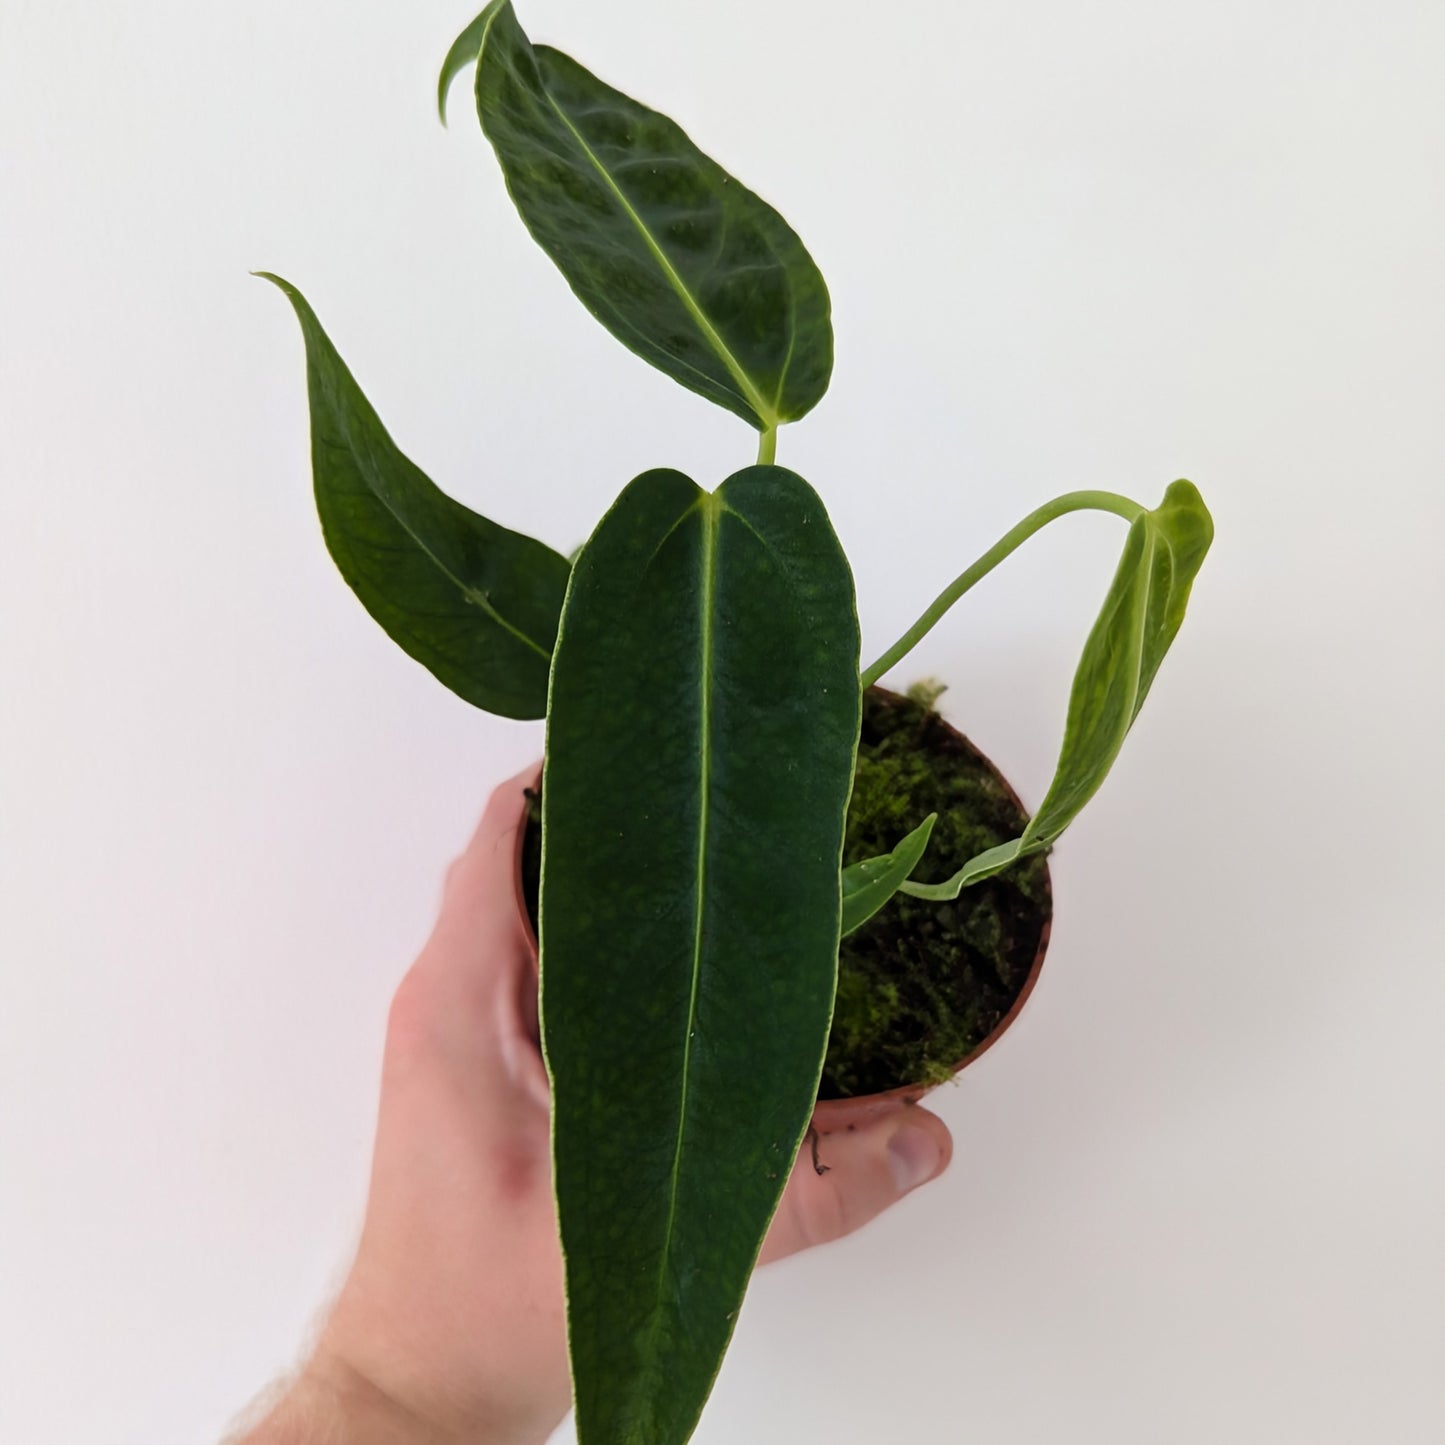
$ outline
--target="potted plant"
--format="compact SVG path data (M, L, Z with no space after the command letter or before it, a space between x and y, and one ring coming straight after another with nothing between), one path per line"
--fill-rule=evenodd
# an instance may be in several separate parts
M710 490L674 470L649 471L628 483L574 558L477 514L443 493L397 448L298 290L281 280L305 333L316 501L330 554L364 605L401 647L469 703L506 718L546 720L545 763L518 864L540 939L541 1039L552 1083L555 1180L564 1253L577 1426L582 1445L678 1445L692 1434L726 1347L760 1245L809 1124L840 1128L851 1110L894 1107L948 1076L1006 1025L1036 976L1049 926L1048 850L1106 777L1179 625L1213 528L1195 487L1175 481L1155 509L1107 492L1072 492L1035 510L950 583L895 646L862 668L851 572L817 492L775 461L779 427L803 417L825 393L833 360L827 288L802 243L779 215L700 152L673 122L615 91L563 54L529 42L508 0L493 0L453 45L440 74L439 105L458 74L475 66L477 111L523 221L588 309L632 351L758 431L757 460ZM1031 817L992 767L936 714L936 689L901 697L875 685L970 588L1048 521L1085 507L1114 512L1128 524L1122 557L1075 674L1056 777Z

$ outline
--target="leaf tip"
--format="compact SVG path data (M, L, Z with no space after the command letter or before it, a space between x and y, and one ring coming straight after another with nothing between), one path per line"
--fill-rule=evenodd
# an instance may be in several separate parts
M451 87L457 71L450 69L450 54L438 78L436 97L437 114L440 124L444 129L448 128L447 104Z
M450 90L456 77L469 66L479 62L492 22L506 0L492 0L465 28L453 43L444 59L437 84L437 105L439 120L444 128L448 126L447 103Z

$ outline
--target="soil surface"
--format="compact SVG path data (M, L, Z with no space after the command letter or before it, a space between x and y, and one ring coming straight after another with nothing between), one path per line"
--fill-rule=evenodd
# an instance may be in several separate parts
M990 1034L1012 1005L1028 978L1051 907L1046 862L1037 856L964 890L954 903L936 903L899 894L840 946L838 996L819 1098L844 1098L881 1092L906 1084L941 1081ZM1019 835L1028 819L993 766L945 722L923 697L902 697L874 687L865 694L859 752L844 846L845 864L889 851L931 812L939 814L926 854L914 874L920 882L943 882L974 854ZM522 861L524 890L535 928L540 867L540 803L532 797Z

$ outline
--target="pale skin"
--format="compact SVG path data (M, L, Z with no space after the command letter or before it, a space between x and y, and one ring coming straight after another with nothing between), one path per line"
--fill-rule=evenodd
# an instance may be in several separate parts
M535 775L528 772L497 789L469 846L448 873L440 915L430 938L397 990L389 1014L369 1196L358 1253L309 1359L265 1419L240 1438L246 1445L542 1445L564 1418L570 1403L561 1263L550 1174L548 1081L536 1040L536 986L528 945L516 912L512 872L520 790ZM952 1154L948 1129L936 1116L916 1106L823 1142L823 1174L803 1149L761 1254L766 1263L849 1234L945 1168Z

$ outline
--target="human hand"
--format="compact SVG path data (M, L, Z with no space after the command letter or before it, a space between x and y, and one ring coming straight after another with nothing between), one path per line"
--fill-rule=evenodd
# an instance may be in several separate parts
M530 771L496 789L467 851L450 868L435 930L395 994L389 1016L369 1199L356 1259L308 1365L276 1412L248 1437L249 1445L392 1445L539 1445L563 1419L570 1403L562 1269L551 1180L548 1082L536 1040L537 983L516 905L512 874L522 788L535 776ZM946 1166L952 1151L947 1126L925 1109L913 1108L825 1141L827 1172L818 1173L803 1149L760 1257L765 1263L850 1233Z

